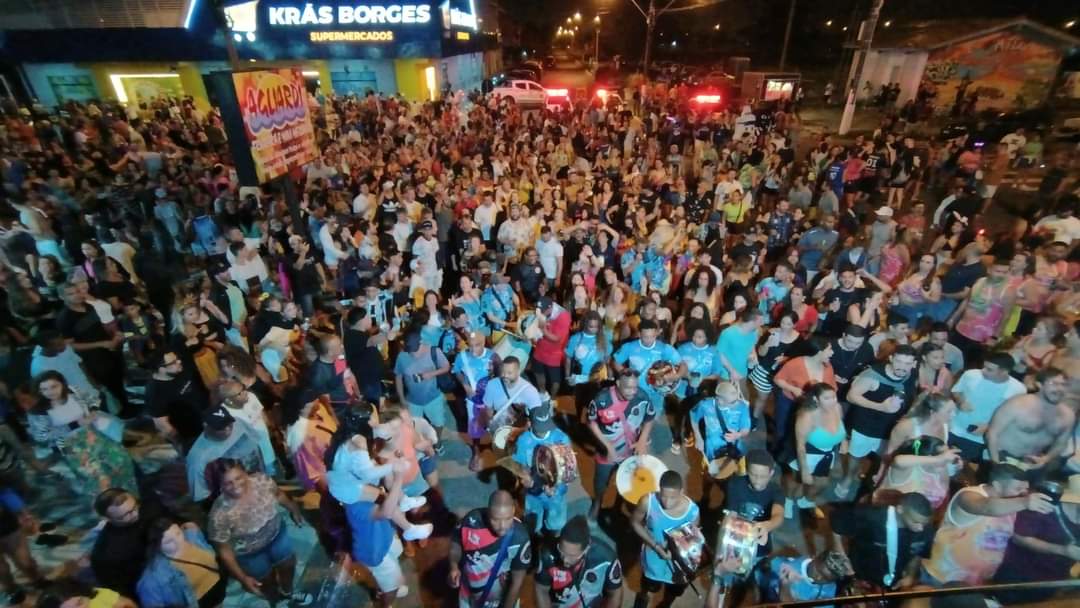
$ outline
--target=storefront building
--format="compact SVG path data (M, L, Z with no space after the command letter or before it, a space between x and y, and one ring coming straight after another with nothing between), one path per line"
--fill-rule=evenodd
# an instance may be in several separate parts
M436 99L444 90L478 89L483 79L502 70L496 35L483 32L473 0L444 0L440 2L380 0L301 2L294 0L245 0L225 6L225 26L220 26L212 8L212 0L175 0L175 20L165 16L148 27L49 27L48 21L0 20L6 28L9 22L30 27L0 31L0 56L10 67L26 92L47 108L72 100L112 99L136 104L160 96L190 96L203 108L213 104L203 78L213 72L231 69L225 42L227 35L239 56L240 68L300 67L312 92L364 95L367 91L400 95L412 101ZM55 16L50 21L73 22Z

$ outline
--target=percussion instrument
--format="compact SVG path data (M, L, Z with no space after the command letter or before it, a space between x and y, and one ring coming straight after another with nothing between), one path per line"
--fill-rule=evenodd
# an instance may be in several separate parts
M505 449L509 442L519 434L524 428L524 415L521 407L510 403L494 414L488 424L487 429L492 436L495 447Z
M723 480L728 478L740 471L740 464L739 460L725 457L721 457L708 462L707 467L708 474L714 479L719 480Z
M678 573L686 580L692 581L705 561L705 544L704 537L700 529L692 522L687 522L665 532L673 562L673 570Z
M520 333L503 330L503 336L493 345L493 351L504 361L511 356L517 357L523 368L528 361L531 355L533 340L529 337L539 330L535 314L530 313L523 316L517 323Z
M534 454L534 466L541 478L549 482L549 485L557 485L570 483L578 478L578 468L575 454L572 447L567 444L555 444L553 445L542 445L537 447Z
M666 361L656 361L649 368L646 376L648 384L658 393L665 396L675 390L679 380L668 380L676 372L676 368L670 363Z
M659 459L651 455L631 456L621 463L616 472L616 486L619 493L627 502L636 505L643 496L659 491L659 481L662 474L668 470L667 466Z
M754 523L728 510L722 522L718 545L718 561L733 558L740 564L734 573L744 575L748 573L753 566L759 544Z

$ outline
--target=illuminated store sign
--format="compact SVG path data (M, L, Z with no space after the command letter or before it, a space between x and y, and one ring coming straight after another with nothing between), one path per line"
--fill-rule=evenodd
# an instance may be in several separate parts
M301 6L268 6L268 21L271 26L336 25L342 26L357 25L370 25L423 24L431 21L430 5L396 4L382 6L356 5L343 5L333 6L308 3Z
M478 21L473 3L473 0L468 0L468 11L463 10L451 7L451 0L445 0L441 6L441 11L443 16L444 28L449 29L453 27L466 28L474 31L478 29Z

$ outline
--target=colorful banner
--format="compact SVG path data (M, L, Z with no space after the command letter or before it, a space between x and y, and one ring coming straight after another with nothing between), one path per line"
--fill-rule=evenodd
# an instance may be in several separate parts
M976 110L991 108L1004 109L1033 107L1043 103L1048 96L1063 54L1050 43L1039 40L1038 33L1025 28L1012 28L931 51L924 72L924 80L937 87L936 104L940 107L950 107L956 103L958 96L968 97L977 94Z
M297 69L278 69L236 73L232 74L240 112L259 184L264 183L287 173L292 169L309 163L319 155L307 104L307 95L302 74Z

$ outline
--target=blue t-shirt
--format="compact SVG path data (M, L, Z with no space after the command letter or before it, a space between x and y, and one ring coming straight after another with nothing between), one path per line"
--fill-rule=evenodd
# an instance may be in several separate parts
M746 332L737 324L728 327L721 332L717 345L718 352L727 358L728 363L744 378L748 373L750 355L758 339L758 331ZM725 380L730 379L727 368L720 362L719 375Z
M742 400L731 406L722 408L717 407L715 398L711 397L702 400L690 412L691 423L694 429L702 433L704 444L704 452L709 461L720 456L720 452L729 442L724 439L725 426L728 432L735 432L748 431L751 427L751 417L748 401ZM744 442L741 439L735 442L741 452L745 450Z
M702 379L719 373L720 362L714 347L708 344L702 347L698 347L691 342L685 342L678 347L677 351L688 367L688 378L680 381L675 393L681 398L686 397L688 390L691 386L696 390Z
M767 277L759 282L755 290L759 301L759 310L767 315L772 308L777 304L785 300L790 291L791 286L781 284L772 277Z
M575 333L569 338L565 350L565 355L572 363L572 373L588 376L597 365L605 363L610 355L613 343L610 330L605 330L606 343L602 352L597 346L597 335L590 335L584 332Z
M403 379L405 396L409 403L417 405L424 405L430 403L443 394L437 386L437 380L433 378L417 381L414 376L421 373L432 371L448 365L448 360L440 350L435 349L435 363L430 350L425 349L416 353L400 352L397 357L394 368L394 374L399 376Z
M639 339L623 344L615 354L614 359L621 365L626 365L638 372L639 376L639 388L649 394L651 399L655 394L655 390L647 381L649 368L657 361L666 361L677 366L682 362L682 358L676 349L670 345L659 340L655 341L652 347L644 347Z
M466 377L472 387L475 388L477 382L484 378L492 377L494 373L493 366L495 355L493 350L485 348L484 352L479 356L474 355L470 350L463 351L455 358L452 369L453 374L460 374Z
M345 512L351 533L351 554L353 559L370 568L377 566L381 563L389 551L395 534L391 522L387 519L377 519L372 516L378 504L365 501L359 501L345 506Z
M766 595L766 601L773 602L780 602L780 573L782 565L789 565L798 572L803 572L804 562L809 561L809 558L793 557L774 557L769 562L769 568L758 570L759 582ZM788 587L794 601L803 601L832 598L836 596L836 582L829 582L818 584L806 578L800 577Z
M533 471L535 481L535 471L532 467L534 454L537 447L545 445L570 445L570 440L564 431L556 428L548 432L544 438L537 437L531 430L523 433L516 438L515 449L513 456L514 461ZM540 483L534 483L532 487L528 489L528 493L538 495L545 491ZM562 483L556 489L555 496L561 496L566 493L567 485Z

